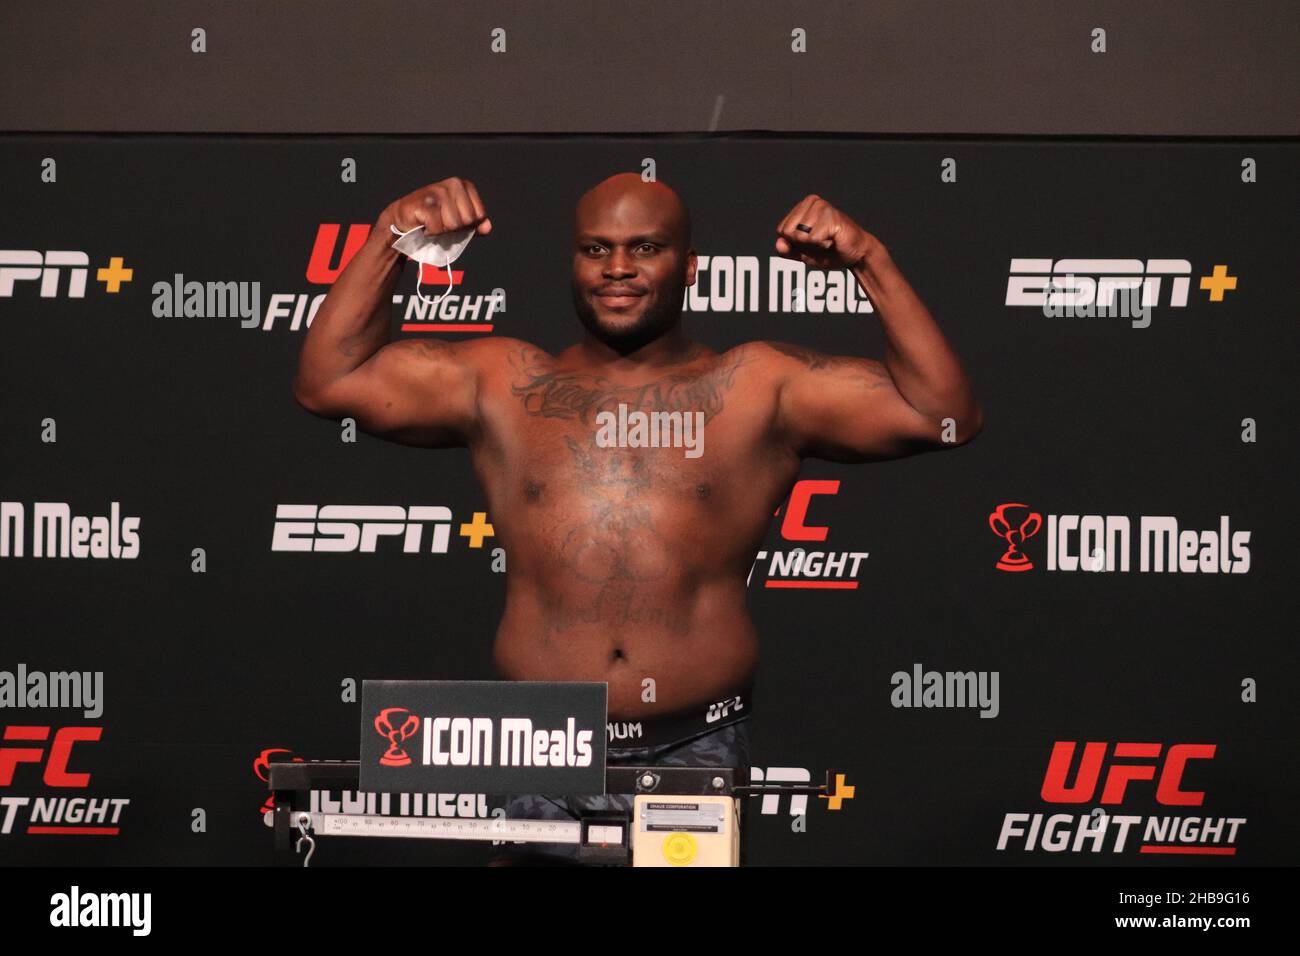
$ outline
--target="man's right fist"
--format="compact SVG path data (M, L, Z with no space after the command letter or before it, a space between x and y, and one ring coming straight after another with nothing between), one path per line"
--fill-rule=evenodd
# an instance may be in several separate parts
M377 224L379 233L390 234L389 224L404 233L422 224L426 235L430 237L471 228L479 235L487 235L491 230L491 223L473 182L457 177L451 177L416 190L390 204L384 211Z

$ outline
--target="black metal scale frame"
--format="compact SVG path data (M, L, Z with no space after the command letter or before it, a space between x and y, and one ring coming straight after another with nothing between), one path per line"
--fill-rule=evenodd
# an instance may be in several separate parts
M606 794L660 794L678 796L746 796L771 793L824 794L831 792L835 771L828 769L824 784L813 786L794 784L750 784L747 770L729 767L618 766L606 768ZM301 858L294 853L295 816L309 810L311 790L359 791L360 764L357 760L315 761L277 761L273 758L269 766L268 785L273 794L273 828L276 865L301 866ZM588 826L620 823L627 829L631 819L625 814L600 813L582 817L579 821L582 827L579 855L583 863L626 865L631 863L628 845L616 847L588 844L586 838ZM741 801L742 821L746 801Z

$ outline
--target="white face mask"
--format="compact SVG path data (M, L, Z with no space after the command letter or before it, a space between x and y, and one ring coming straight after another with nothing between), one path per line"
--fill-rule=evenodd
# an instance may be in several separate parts
M468 245L475 232L474 227L430 237L424 233L424 227L420 225L404 233L398 230L396 226L390 226L391 231L401 237L392 243L393 248L413 259L440 268L448 266L460 256Z
M402 233L395 225L390 225L391 231L399 237L390 247L421 263L429 264L438 268L447 268L449 291L452 285L452 277L450 266L464 251L475 234L474 227L430 237L425 234L423 224ZM429 299L420 292L420 278L417 273L417 297L429 304L436 304L437 298Z

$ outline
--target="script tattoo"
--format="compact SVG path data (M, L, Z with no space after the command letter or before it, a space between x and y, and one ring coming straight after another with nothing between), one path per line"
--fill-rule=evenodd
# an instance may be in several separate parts
M773 341L768 343L772 348L805 364L811 370L818 370L842 364L843 359L833 356L829 356L806 347L789 343Z
M510 357L518 382L512 386L512 393L521 400L528 414L548 418L575 419L591 425L600 411L616 411L619 404L626 404L630 410L673 412L678 411L704 411L706 423L723 410L725 393L732 387L736 370L746 362L741 349L727 353L713 368L701 373L673 372L645 385L623 386L591 373L560 371L550 366L548 356L536 349L524 346Z
M832 356L801 346L783 342L768 342L772 348L802 363L811 371L833 370L847 373L847 378L855 383L870 389L893 386L893 380L881 362L874 360L854 357Z

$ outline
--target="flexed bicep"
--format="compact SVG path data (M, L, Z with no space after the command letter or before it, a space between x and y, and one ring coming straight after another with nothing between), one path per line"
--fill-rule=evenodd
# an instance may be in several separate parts
M362 431L394 441L426 447L441 447L467 444L476 426L477 388L481 363L488 358L480 343L452 343L406 338L383 347L353 371L331 383L320 392L310 410L319 415L334 419L353 417Z
M903 399L884 364L874 359L829 355L788 343L768 342L768 346L779 354L778 403L777 426L786 442L800 455L850 463L901 457L944 446L942 423L931 421Z

